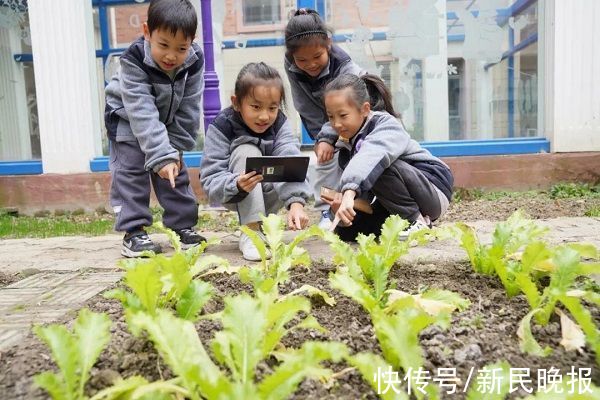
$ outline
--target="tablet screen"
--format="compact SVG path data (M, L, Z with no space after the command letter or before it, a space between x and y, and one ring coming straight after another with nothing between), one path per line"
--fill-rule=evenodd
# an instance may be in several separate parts
M305 181L309 162L309 156L263 156L261 157L248 157L246 160L246 172L255 171L263 175L263 182L300 182Z

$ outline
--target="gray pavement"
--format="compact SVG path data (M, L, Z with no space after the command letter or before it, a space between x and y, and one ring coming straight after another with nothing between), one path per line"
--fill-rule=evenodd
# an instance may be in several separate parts
M54 322L70 312L74 314L88 299L101 292L121 278L122 273L119 269L121 235L112 234L96 237L63 237L43 239L26 239L0 240L0 271L6 274L20 274L28 277L8 286L0 288L0 351L14 345L26 334L33 324ZM551 228L547 238L551 243L582 242L591 243L600 248L600 218L558 218L538 222ZM413 247L403 261L408 262L431 263L465 259L466 255L455 240L429 242L425 246ZM205 254L214 254L226 258L233 265L251 264L242 259L237 247L237 235L217 232L202 232L209 238L219 238L221 243L208 248ZM304 242L302 246L307 249L313 259L330 259L332 254L326 243L316 238ZM486 221L470 222L484 243L489 241L496 222ZM157 234L151 236L166 249L170 249L166 235ZM286 239L293 238L293 232L287 232Z

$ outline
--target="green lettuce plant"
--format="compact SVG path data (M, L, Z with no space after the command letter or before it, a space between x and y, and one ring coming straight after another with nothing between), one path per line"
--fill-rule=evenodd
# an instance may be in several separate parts
M456 224L461 233L461 241L476 272L499 276L508 296L513 296L523 293L530 307L530 311L520 322L518 331L521 351L538 356L547 356L552 350L548 347L542 348L534 338L531 329L531 319L542 325L547 325L558 304L567 309L581 328L589 345L597 354L600 349L600 335L589 310L584 307L583 299L596 304L600 296L592 291L578 289L578 279L594 274L600 274L600 264L582 261L586 259L598 259L598 249L593 245L574 243L551 247L538 239L548 230L527 219L520 212L516 212L505 222L497 224L490 245L481 245L473 229L463 224ZM542 277L549 279L549 283L545 288L539 283ZM596 362L600 364L600 355Z
M583 290L578 287L578 278L600 274L600 263L582 262L582 258L597 258L597 249L590 245L563 245L552 248L539 244L531 244L535 252L528 247L523 254L521 270L517 274L516 281L522 289L532 310L521 321L518 332L521 339L521 349L525 352L538 355L546 355L551 351L547 348L542 349L533 338L530 327L532 316L540 325L546 325L559 304L566 308L585 334L585 339L596 354L596 362L600 365L600 334L591 314L582 301L583 300L596 305L600 305L600 295L590 290ZM543 290L539 289L537 284L526 274L541 270L544 274L549 276L550 282Z
M503 261L510 255L517 252L529 243L536 241L547 232L547 228L540 227L532 221L526 218L522 211L516 211L505 221L497 224L493 233L491 244L481 244L473 228L463 223L458 223L455 225L460 235L461 244L467 253L472 266L475 272L490 275L498 274L505 284L504 278L499 270L503 267ZM512 286L504 284L508 291L512 291Z
M355 251L351 245L342 241L333 234L325 236L334 252L334 263L338 265L337 270L330 277L331 286L362 305L368 312L377 307L383 308L387 302L387 290L394 287L389 281L389 272L398 259L403 255L407 254L410 245L409 241L399 241L399 234L408 227L408 222L397 216L390 216L382 226L381 234L378 240L372 235L359 235L357 239L358 247ZM423 243L425 232L418 236L412 238Z
M257 269L262 272L263 276L273 279L278 283L283 283L289 281L289 271L293 268L299 266L309 267L311 263L310 257L307 251L298 245L311 237L321 235L323 231L314 225L298 233L290 243L286 244L283 240L285 223L282 217L276 214L271 214L266 217L262 216L262 230L267 241L265 242L257 232L243 225L241 229L251 240L256 247L261 257L260 267L252 269ZM267 260L267 245L271 254L271 258Z
M131 320L133 332L138 335L144 330L176 377L168 381L160 381L149 384L141 380L126 380L100 394L96 400L117 398L115 393L126 398L134 398L151 390L157 393L177 395L192 399L266 399L275 400L288 398L296 389L299 383L306 377L323 379L331 375L331 371L320 364L324 361L329 360L336 362L347 354L344 344L329 342L305 342L300 349L283 349L279 340L289 331L313 325L300 323L289 326L300 311L309 312L309 300L299 297L293 297L269 305L244 293L234 297L225 297L225 310L212 316L221 321L224 330L217 332L211 344L216 364L208 354L200 340L192 322L177 318L164 310L158 310L155 317L145 313L136 313ZM272 372L264 374L261 380L257 382L257 365L273 355L280 361ZM149 390L148 385L153 385Z
M317 226L313 226L297 234L293 240L287 244L283 241L283 236L285 224L281 216L273 214L262 218L262 227L266 240L266 244L256 232L246 227L241 228L250 238L257 248L262 258L260 265L253 267L242 267L239 271L239 276L242 282L251 283L257 296L267 296L273 299L279 297L279 285L289 281L290 269L301 266L309 268L311 260L307 251L298 245L312 236L323 236L323 231ZM285 296L294 296L301 293L305 293L309 296L320 296L328 305L334 305L336 301L325 292L311 285L306 284ZM270 259L266 259L267 244L272 255Z
M185 251L181 250L178 236L172 231L163 227L161 223L153 225L156 229L166 233L175 249L175 253L171 256L150 254L147 259L137 259L125 260L120 264L125 270L124 283L127 289L121 288L114 289L105 293L104 297L118 299L122 304L128 316L133 313L143 311L155 316L157 309L162 308L174 308L179 316L184 319L195 320L202 308L212 296L214 290L211 284L193 278L215 266L227 268L229 264L225 259L215 256L202 256L207 246L217 242L211 241L202 243Z
M92 312L87 309L82 309L74 323L72 331L68 330L64 325L54 324L45 327L39 326L34 327L34 333L43 340L50 349L52 354L52 358L59 368L58 374L47 371L35 376L34 381L36 385L46 390L54 400L78 400L87 399L84 390L85 385L89 378L91 369L103 349L110 340L110 331L111 322L107 315Z
M408 222L397 216L390 216L384 224L378 241L373 235L366 236L361 235L357 238L358 246L356 250L335 236L326 236L335 254L334 262L338 265L337 270L329 276L331 286L360 304L370 315L377 339L382 350L383 358L369 353L362 353L348 358L349 363L359 369L367 381L373 385L372 374L373 366L368 363L386 368L390 365L394 371L416 371L424 365L422 353L418 338L419 333L428 326L435 324L445 328L449 325L451 313L457 308L462 310L470 305L468 301L451 292L442 290L430 290L416 296L396 290L389 280L390 270L399 258L408 252L410 242L399 240L399 234L408 226ZM435 387L427 386L426 392L430 399L440 398ZM424 242L427 232L420 233L411 237L411 241ZM405 398L396 393L390 394L385 398ZM414 393L420 400L425 395L418 391Z

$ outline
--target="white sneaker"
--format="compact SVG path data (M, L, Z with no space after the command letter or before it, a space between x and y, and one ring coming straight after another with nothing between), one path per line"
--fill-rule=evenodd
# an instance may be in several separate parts
M318 225L321 229L325 230L329 230L332 224L332 222L330 218L330 211L328 210L323 210L321 214L321 218Z
M425 222L420 219L418 219L410 224L408 228L400 233L399 236L399 240L402 241L406 241L412 233L414 233L421 230L427 229L431 229L431 225Z
M239 248L242 253L243 258L249 261L261 261L262 259L258 250L252 241L249 236L242 232L239 239ZM259 236L266 244L265 236L261 232L257 232ZM268 248L266 254L266 259L270 259L271 255Z

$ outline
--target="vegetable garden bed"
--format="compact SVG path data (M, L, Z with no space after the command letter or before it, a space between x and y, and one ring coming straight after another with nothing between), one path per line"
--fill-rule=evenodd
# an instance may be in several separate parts
M268 279L253 272L259 269L205 275L201 280L213 286L211 298L203 303L200 319L192 318L199 339L221 371L227 371L226 365L209 344L224 331L233 331L238 327L252 327L251 313L233 313L239 320L227 320L224 313L218 318L205 318L225 310L232 298L246 292L256 297L259 292L276 303L282 299L309 298L308 307L297 307L282 328L285 334L272 353L258 361L251 381L257 383L266 381L280 371L278 367L292 356L284 354L286 349L299 349L307 342L340 342L348 356L369 352L370 368L360 368L359 362L344 357L336 360L324 350L302 353L303 358L323 354L323 362L308 360L314 375L322 375L324 379L301 379L291 399L377 399L376 386L368 378L384 358L389 363L399 354L402 370L396 362L393 369L400 372L398 380L385 380L385 376L379 375L383 398L402 398L411 382L413 394L422 397L414 375L410 381L402 380L410 365L423 356L422 369L429 372L429 379L422 377L429 387L434 387L444 380L437 396L444 399L467 399L467 391L483 384L486 368L497 362L506 361L515 375L522 369L528 369L527 377L516 380L510 398L519 398L528 395L527 388L537 389L539 371L558 371L567 385L569 372L593 385L600 385L600 372L597 367L593 335L588 335L588 345L576 351L566 351L561 344L561 323L558 314L551 313L547 325L531 322L531 331L539 346L530 347L531 353L548 347L553 351L545 357L523 353L518 331L524 317L531 311L530 300L522 292L510 297L498 276L475 273L470 262L405 263L400 260L390 268L383 287L372 284L373 294L394 288L412 295L432 293L430 300L444 300L434 306L442 309L439 325L427 323L432 314L425 313L420 299L408 295L396 299L395 308L386 310L385 315L401 315L394 326L399 336L406 335L401 342L389 341L382 347L383 330L375 331L373 317L382 324L390 322L379 311L393 303L387 294L372 303L364 293L360 304L360 295L348 297L339 291L352 291L352 284L343 273L333 285L332 276L339 268L334 263L312 262L310 269L288 265L274 267L269 276L280 285L273 287ZM85 386L85 393L92 397L116 381L140 375L150 382L165 381L184 386L165 360L165 348L157 352L153 344L152 321L138 319L138 337L132 336L121 301L97 296L87 303L90 311L107 313L111 320L110 341L100 355ZM0 399L30 399L47 398L46 392L32 386L34 374L56 369L48 348L32 333L20 344L1 355L3 371L0 375ZM596 301L598 291L593 282L582 276L573 282L571 289L587 293ZM600 321L600 314L595 302L582 297L582 301L596 327ZM383 239L381 244L371 243L366 258L375 259L387 251ZM182 358L192 348L187 348L183 329L180 337L171 340ZM424 330L417 329L418 343L412 343L410 334L399 329L423 324ZM505 398L482 390L471 394L470 399ZM343 257L353 257L346 247L339 249L337 263L344 269ZM553 281L546 275L535 282L541 292ZM571 380L575 390L585 388L585 382ZM138 312L140 307L129 298L124 303ZM286 255L275 251L273 265ZM147 399L174 398L151 393ZM581 398L597 398L600 394L590 386L593 393ZM290 249L288 256L299 261L301 256ZM312 316L324 330L317 329L307 316ZM294 325L303 323L312 329L293 329ZM317 289L296 293L308 284ZM253 298L248 297L236 305L249 304ZM392 343L405 343L402 349ZM445 329L444 318L451 322ZM177 303L177 312L185 309ZM63 322L72 327L72 319ZM330 374L319 368L331 368ZM125 285L116 288L125 291ZM199 368L208 368L206 363Z

